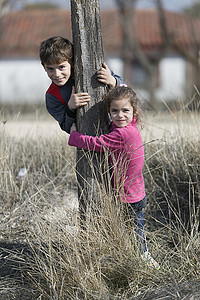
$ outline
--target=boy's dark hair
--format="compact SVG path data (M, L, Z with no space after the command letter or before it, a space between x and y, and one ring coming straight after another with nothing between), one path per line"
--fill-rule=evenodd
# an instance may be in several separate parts
M136 117L136 122L140 122L139 111L139 99L136 94L134 90L129 87L121 86L117 86L104 95L103 100L104 101L108 114L110 111L110 105L113 100L129 99L132 107L133 107L133 116Z
M60 64L65 61L68 61L72 66L73 64L73 46L71 42L67 39L59 36L53 36L42 42L40 46L39 55L42 65Z

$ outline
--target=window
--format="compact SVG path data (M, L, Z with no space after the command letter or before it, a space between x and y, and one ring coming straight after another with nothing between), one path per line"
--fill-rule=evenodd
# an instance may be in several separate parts
M133 78L133 85L137 88L146 88L147 86L147 82L148 78L146 70L142 67L140 63L136 61L134 61L133 64L133 76L132 74Z

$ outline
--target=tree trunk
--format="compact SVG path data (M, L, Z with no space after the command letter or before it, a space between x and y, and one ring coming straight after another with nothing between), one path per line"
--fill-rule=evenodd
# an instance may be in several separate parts
M100 133L108 132L107 114L102 107L102 97L105 91L105 86L99 83L96 76L96 73L102 65L103 59L103 53L102 38L100 20L99 0L71 0L71 15L74 51L74 62L75 88L76 92L88 92L91 97L91 100L89 104L77 110L77 128L82 133L95 136ZM87 207L95 193L94 189L95 181L100 181L102 176L99 167L101 159L101 154L90 152L77 149L77 175L79 194L79 207L81 219L85 219L85 212Z
M155 94L157 78L157 69L161 60L166 54L171 42L171 39L167 27L163 6L161 0L156 0L155 2L158 12L159 22L161 34L163 38L163 43L162 47L153 62L147 54L143 51L136 38L134 34L134 21L133 23L134 17L135 7L137 0L115 0L118 7L121 15L122 29L123 43L122 56L124 63L125 73L124 71L125 81L132 82L131 66L134 60L137 60L140 64L147 72L148 76L148 81L147 90L150 99L149 102L152 109L157 110L158 103Z
M157 64L154 65L153 63L151 64L149 64L148 75L148 79L147 88L148 86L149 99L150 107L155 111L157 111L159 107L159 104L156 98L155 91L156 91L157 81Z

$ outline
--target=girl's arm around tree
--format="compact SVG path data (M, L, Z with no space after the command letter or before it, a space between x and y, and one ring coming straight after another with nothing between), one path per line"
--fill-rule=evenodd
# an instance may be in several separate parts
M91 136L85 135L76 131L74 125L71 130L71 133L68 142L69 146L73 146L87 150L102 151L100 152L109 151L113 151L122 148L122 146L123 142L120 134L118 131L114 131L108 134L102 135L98 137L96 136Z

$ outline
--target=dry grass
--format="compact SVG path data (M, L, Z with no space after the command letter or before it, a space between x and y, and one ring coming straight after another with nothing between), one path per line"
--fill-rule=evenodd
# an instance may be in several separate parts
M98 215L89 214L86 231L78 226L77 216L78 204L75 171L75 150L67 146L67 138L51 120L40 122L40 120L31 120L31 127L19 129L19 119L14 121L14 125L9 121L1 126L0 162L1 168L0 186L1 226L0 239L1 259L0 299L138 299L200 299L199 228L199 195L200 169L199 117L198 113L183 110L178 113L160 114L155 116L149 115L146 119L143 137L145 142L146 160L144 171L148 203L145 213L148 244L150 250L161 266L160 270L152 270L141 260L133 235L124 225L121 207L111 193L105 193L105 188L101 185L97 185L97 192L100 196L102 205ZM24 167L29 171L23 180L19 181L16 177L19 169ZM15 133L23 131L20 137ZM46 125L49 130L44 132ZM174 125L171 131L172 121Z

